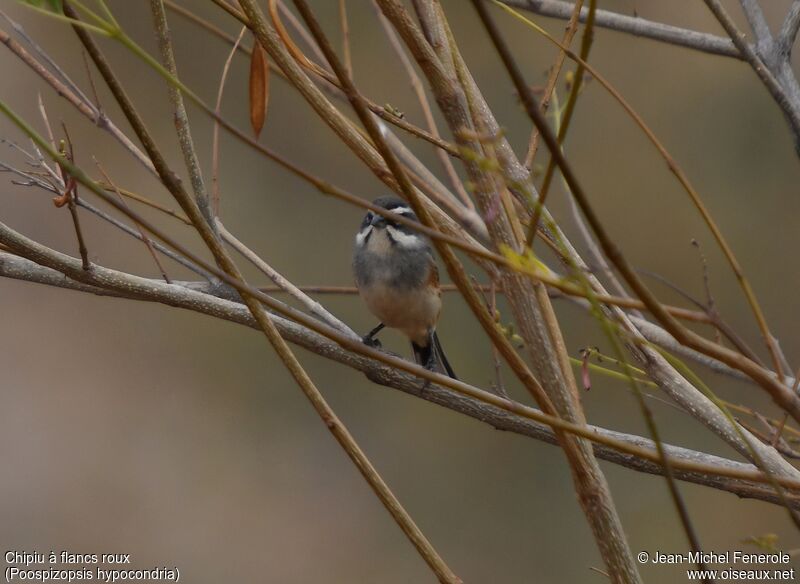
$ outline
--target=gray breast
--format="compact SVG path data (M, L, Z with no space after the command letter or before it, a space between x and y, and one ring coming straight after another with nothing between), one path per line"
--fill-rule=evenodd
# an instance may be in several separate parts
M427 243L415 248L404 247L392 241L385 229L375 229L361 245L356 245L353 262L355 276L358 287L363 289L376 284L382 284L401 289L410 289L423 286L428 280L432 263L431 249Z

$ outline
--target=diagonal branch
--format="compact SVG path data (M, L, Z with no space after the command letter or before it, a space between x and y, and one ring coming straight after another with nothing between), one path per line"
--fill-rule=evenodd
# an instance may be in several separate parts
M780 30L777 40L780 52L787 56L790 54L800 27L800 0L793 0L789 10Z
M772 43L772 34L766 20L764 13L758 0L738 0L750 26L757 40L757 44L768 43Z
M738 28L719 0L703 0L707 6L730 37L732 41L772 96L783 112L789 125L798 155L800 155L800 100L797 95L790 95L778 79L770 64L765 62L755 49L747 42L744 34Z
M168 85L169 98L174 110L174 121L179 143L183 156L197 204L206 221L214 231L216 228L207 190L202 175L199 162L191 133L182 93L176 86ZM163 2L162 0L151 0L150 4L160 49L162 61L171 75L177 78L177 68L170 36L170 31Z

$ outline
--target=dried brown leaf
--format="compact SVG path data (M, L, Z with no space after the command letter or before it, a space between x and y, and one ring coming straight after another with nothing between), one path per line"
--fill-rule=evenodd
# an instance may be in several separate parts
M270 69L266 54L264 50L258 42L255 42L252 53L250 66L249 87L249 100L250 122L256 138L258 138L263 128L266 116L269 98L269 87Z

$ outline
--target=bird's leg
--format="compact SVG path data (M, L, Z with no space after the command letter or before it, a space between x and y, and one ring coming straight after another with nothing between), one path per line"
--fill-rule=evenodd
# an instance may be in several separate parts
M379 323L376 327L372 329L369 333L362 338L362 340L366 345L377 348L381 348L382 346L379 340L373 337L385 327L384 323Z

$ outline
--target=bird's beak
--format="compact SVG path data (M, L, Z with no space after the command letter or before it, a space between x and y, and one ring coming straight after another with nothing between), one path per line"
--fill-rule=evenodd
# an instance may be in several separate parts
M377 228L380 228L386 225L386 219L382 216L378 214L374 214L374 215L371 221L371 225Z

